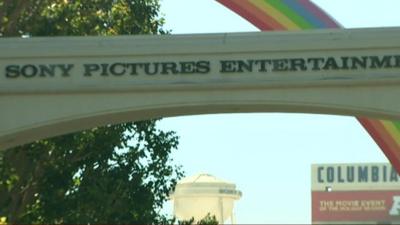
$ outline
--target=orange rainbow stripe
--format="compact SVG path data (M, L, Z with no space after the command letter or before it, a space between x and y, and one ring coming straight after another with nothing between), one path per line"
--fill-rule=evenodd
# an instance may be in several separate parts
M262 31L280 31L287 30L291 31L296 30L319 29L336 28L341 28L341 25L316 5L309 0L216 0L247 20ZM397 171L400 172L400 121L395 121L375 119L363 117L357 117L359 121L378 145Z

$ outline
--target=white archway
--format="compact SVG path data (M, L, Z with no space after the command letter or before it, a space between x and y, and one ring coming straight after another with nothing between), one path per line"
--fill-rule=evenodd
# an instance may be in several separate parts
M43 38L21 39L0 39L0 72L0 150L38 139L101 125L166 116L211 113L240 112L297 112L363 116L393 119L400 119L400 105L397 100L400 93L400 59L399 48L400 29L335 30L292 32L162 36Z

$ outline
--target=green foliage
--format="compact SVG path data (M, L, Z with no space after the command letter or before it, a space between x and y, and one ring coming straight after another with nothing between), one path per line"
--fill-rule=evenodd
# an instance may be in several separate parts
M178 224L181 225L191 225L195 224L200 225L217 225L219 224L217 219L216 219L215 215L211 216L209 212L205 217L195 223L195 221L193 217L189 220L178 221Z
M136 34L153 34L164 33L160 28L164 20L158 17L159 5L158 0L0 0L0 36L19 36L23 35L44 36L96 35L113 35Z
M167 222L165 218L158 215L158 211L167 199L168 194L182 175L179 169L171 164L170 153L172 149L177 147L178 139L173 132L164 132L156 129L156 121L143 121L112 126L96 128L82 132L40 141L10 150L0 152L0 193L2 197L0 201L0 215L7 215L10 222L25 223L136 223L145 224Z
M172 222L159 213L160 208L182 174L180 167L173 165L170 156L171 151L177 147L178 139L174 132L166 132L156 129L156 120L151 120L96 128L76 133L39 141L5 151L0 151L0 212L1 224L6 220L11 223L40 223L57 224L61 223L78 224L98 223L129 224L155 224ZM0 0L0 36L6 37L26 35L33 36L104 35L137 34L156 34L165 33L160 29L163 21L158 15L159 3L155 0Z

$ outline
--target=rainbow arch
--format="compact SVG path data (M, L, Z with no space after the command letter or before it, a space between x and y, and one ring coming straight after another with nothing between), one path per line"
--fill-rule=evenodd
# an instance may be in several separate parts
M230 9L247 20L262 31L280 31L287 30L291 31L296 30L342 28L342 26L315 4L309 0L215 0ZM400 121L393 121L361 117L356 118L375 141L392 164L397 171L400 172Z

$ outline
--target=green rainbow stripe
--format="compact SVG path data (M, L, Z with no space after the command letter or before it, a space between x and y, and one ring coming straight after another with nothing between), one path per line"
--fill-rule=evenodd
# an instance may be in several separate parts
M284 30L299 30L316 29L341 28L340 24L338 23L321 9L309 0L216 0L220 3L224 5L244 18L263 31ZM362 117L357 117L358 120L372 137L398 172L400 172L400 121L381 120Z
M261 30L297 30L325 28L340 28L339 24L330 17L314 4L308 0L216 0L232 10L249 21Z
M285 1L277 0L273 0L269 1L261 1L267 4L268 4L281 12L282 12L283 15L288 17L288 19L292 21L298 28L303 30L306 29L314 29L314 27L311 21L308 21L303 17L294 11L294 8L289 7L291 6L291 5L284 2ZM295 4L295 1L292 1L292 4Z

